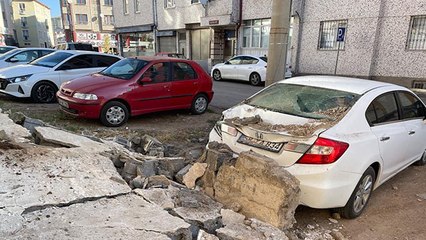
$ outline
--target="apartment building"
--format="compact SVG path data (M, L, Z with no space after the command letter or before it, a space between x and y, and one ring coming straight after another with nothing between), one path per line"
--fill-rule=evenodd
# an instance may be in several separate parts
M14 37L14 25L13 20L12 5L12 1L10 0L0 0L0 46L9 45L15 45L17 44Z
M116 35L113 33L114 29L113 0L61 0L61 8L63 27L65 32L66 40L67 41L90 43L101 52L115 52L117 47Z
M60 17L52 17L52 24L54 36L54 43L55 47L58 43L62 43L66 42L64 28L63 30L62 17L58 16Z
M16 33L16 38L20 47L53 47L53 31L52 27L51 18L50 8L42 3L38 1L34 0L13 0L12 3L14 26Z
M422 0L403 1L399 0L360 0L356 1L348 0L335 1L313 0L294 1L294 10L295 20L292 49L293 69L299 74L333 74L366 78L395 83L409 87L426 88L426 2ZM338 41L338 29L344 29L345 35Z
M121 0L114 2L115 28L120 40L120 50L124 56L151 55L157 52L177 52L182 53L188 58L210 65L223 61L236 54L247 54L266 55L268 47L272 0L264 0L260 5L258 0L217 0L213 1L187 0Z

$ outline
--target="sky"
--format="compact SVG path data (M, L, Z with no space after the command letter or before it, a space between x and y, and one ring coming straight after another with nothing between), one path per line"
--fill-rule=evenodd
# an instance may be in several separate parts
M39 1L48 6L51 10L51 16L53 17L57 17L61 15L60 12L60 0L39 0Z

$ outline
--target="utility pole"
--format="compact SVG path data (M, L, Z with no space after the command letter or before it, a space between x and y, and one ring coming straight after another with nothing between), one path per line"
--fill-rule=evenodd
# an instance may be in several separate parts
M276 82L276 81L284 79L284 76L286 69L287 47L289 34L290 22L291 0L273 0L272 7L272 16L270 34L269 40L268 59L266 80L265 84L268 86Z

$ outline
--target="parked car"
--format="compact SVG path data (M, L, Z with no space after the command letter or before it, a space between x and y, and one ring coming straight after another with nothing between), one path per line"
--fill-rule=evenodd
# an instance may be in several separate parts
M180 53L164 52L158 52L160 53L156 53L155 56L170 57L175 58L186 59L184 55Z
M193 114L201 114L205 112L213 96L211 77L195 62L181 59L148 57L125 58L101 72L65 83L57 94L59 103L64 112L77 116L85 118L100 119L104 125L114 127L121 126L132 116L153 112L177 109L190 109Z
M25 65L11 67L0 70L0 93L2 93L21 98L31 97L35 102L48 103L56 101L56 93L62 83L80 77L101 71L121 59L121 57L100 53L84 51L68 51L57 51L34 61L29 64Z
M341 215L347 218L354 218L360 215L369 201L372 191L404 169L414 163L421 165L426 165L426 108L423 102L411 91L403 87L391 84L359 79L324 76L308 76L293 78L273 84L244 101L240 104L223 112L223 118L210 133L210 142L224 143L237 153L250 150L272 158L300 181L301 195L300 203L313 208L337 208Z
M97 49L94 48L92 44L88 43L74 42L67 42L65 43L61 43L56 46L55 45L55 49L60 50L77 50L92 51L96 51L97 53Z
M7 52L17 48L18 47L12 46L0 46L0 54L3 54Z
M52 49L44 48L17 48L12 50L11 50L1 55L0 56L0 69L12 66L21 65L26 64L34 60L51 53L56 50Z
M249 81L253 85L259 85L265 81L266 77L267 61L267 57L259 57L248 55L240 55L232 58L224 63L216 64L212 69L211 74L214 80L219 81L223 79L229 79ZM285 74L285 78L289 78L292 77L291 66L287 65Z

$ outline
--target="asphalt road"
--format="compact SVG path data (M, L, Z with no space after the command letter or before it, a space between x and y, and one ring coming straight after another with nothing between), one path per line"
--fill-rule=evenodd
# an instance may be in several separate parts
M223 81L214 81L213 84L214 96L210 106L222 110L229 108L239 103L243 100L264 88L264 86L252 86L247 82L241 81L221 80Z

